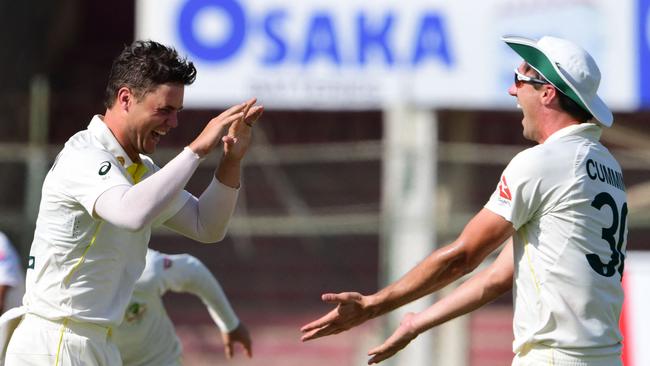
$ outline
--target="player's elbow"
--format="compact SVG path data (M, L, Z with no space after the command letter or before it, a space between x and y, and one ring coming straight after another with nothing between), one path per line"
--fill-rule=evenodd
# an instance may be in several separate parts
M452 251L455 251L453 266L454 270L458 272L459 276L463 276L468 274L472 272L480 265L484 258L476 251L472 250L464 241L460 240L456 242Z
M228 229L224 228L220 230L218 230L204 231L196 240L202 243L209 244L217 243L220 242L225 239L226 233L227 235L227 230Z
M498 296L512 289L513 279L511 273L501 270L497 268L489 268L486 281L486 291L494 295L494 296Z
M106 220L111 224L121 229L125 230L129 232L137 232L142 230L146 228L149 224L148 220L144 218L130 217L123 217L122 219L114 220Z
M447 261L446 271L448 275L455 279L462 277L472 272L476 267L472 261L463 253L459 253Z

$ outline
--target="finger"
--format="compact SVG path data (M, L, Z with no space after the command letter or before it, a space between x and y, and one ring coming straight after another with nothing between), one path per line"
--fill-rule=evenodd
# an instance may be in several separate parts
M344 293L340 293L336 294L332 293L324 294L322 296L322 301L329 303L349 303L361 301L362 297L361 294L353 292L346 292Z
M369 351L368 350L368 355L370 356L375 355L379 353L384 352L386 348L385 343L384 344L377 346Z
M238 140L235 138L227 135L222 137L222 142L229 147L230 147L236 144Z
M244 348L245 353L248 358L252 358L252 345L250 341L245 341L247 342L242 342L242 344Z
M231 359L233 354L233 347L231 343L226 343L224 346L226 358L229 359Z
M220 114L223 116L231 115L231 114L240 112L241 111L246 107L247 103L245 102L243 103L242 103L232 106Z
M253 106L248 112L246 116L245 117L245 121L247 125L252 126L259 118L263 112L264 109L263 106Z
M226 125L232 124L234 122L243 118L243 116L245 116L244 112L240 112L233 115L231 115L225 118L223 122Z
M319 338L334 334L337 334L345 330L335 325L328 325L322 328L316 329L304 335L301 339L303 342Z
M254 105L257 101L258 100L254 97L251 98L245 102L244 103L250 106Z
M324 316L312 322L305 325L301 328L301 332L308 332L322 327L332 322L337 319L339 315L337 309L334 309Z
M242 119L245 119L248 114L250 109L251 109L252 106L253 105L247 102L242 112Z
M382 354L379 354L375 355L371 358L368 361L368 365L375 364L380 362L390 357L390 355Z
M214 119L212 120L214 121L218 121L217 124L218 122L217 128L219 128L220 133L226 133L229 131L224 129L229 128L233 125L234 121L235 122L242 119L243 115L244 116L242 112L233 115L225 116L220 116L220 118Z
M369 366L371 364L378 363L391 357L398 351L396 350L392 350L388 349L385 346L384 350L377 352L370 351L367 355L372 356L368 361Z

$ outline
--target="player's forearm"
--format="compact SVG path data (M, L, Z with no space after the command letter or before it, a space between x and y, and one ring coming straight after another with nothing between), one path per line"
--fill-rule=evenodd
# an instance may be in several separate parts
M98 216L116 226L131 230L139 230L153 221L167 206L185 186L201 161L199 157L188 148L186 148L160 170L136 185L130 186L120 186L114 187L100 195L95 204L95 211Z
M230 220L236 205L238 194L238 190L229 187L214 179L202 194L199 199L192 198L186 202L185 206L171 218L165 222L165 226L185 236L204 243L212 243L220 241L225 237Z
M218 181L227 186L233 188L239 188L240 184L241 176L241 159L223 157L220 162L219 166L215 172L215 177Z
M371 298L371 304L377 304L375 312L382 313L389 311L435 291L441 288L475 269L485 258L488 254L494 250L512 235L513 229L511 223L499 216L484 208L470 220L459 237L452 243L435 251L402 278ZM512 262L512 255L508 260Z
M405 275L397 281L372 296L369 302L375 317L395 309L440 289L470 271L467 266L464 255L452 244L435 251Z
M232 331L238 327L240 322L228 300L221 286L218 281L199 259L192 257L187 261L187 265L193 268L187 272L190 276L185 290L200 298L207 308L213 320L223 333Z
M475 310L491 302L508 291L512 288L514 267L512 258L513 252L512 241L509 241L494 262L486 269L475 275L424 311L415 315L412 319L413 327L420 333L455 318Z
M199 198L198 203L199 210L198 215L198 220L204 236L214 242L223 240L226 234L229 223L236 206L239 190L226 185L214 179Z
M485 270L461 285L450 294L446 296L424 311L415 315L412 320L414 328L420 333L453 319L471 312L491 302L501 295L507 292L508 288L504 286L490 286L485 283L489 282L490 270Z

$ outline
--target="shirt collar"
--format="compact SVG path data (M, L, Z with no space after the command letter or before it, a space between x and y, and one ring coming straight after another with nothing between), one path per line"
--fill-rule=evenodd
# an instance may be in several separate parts
M555 132L544 141L544 143L555 141L563 137L571 135L580 135L595 140L599 140L602 132L602 128L594 123L580 123L582 124L571 125L563 128Z
M104 122L101 115L94 115L88 126L88 129L92 135L94 137L100 142L102 146L115 156L120 163L125 167L130 166L133 162L126 153L109 128Z

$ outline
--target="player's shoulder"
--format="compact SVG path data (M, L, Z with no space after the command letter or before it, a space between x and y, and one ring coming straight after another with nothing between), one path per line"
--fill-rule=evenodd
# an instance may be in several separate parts
M537 168L544 164L545 158L545 149L542 148L542 145L537 145L523 150L518 153L513 157L507 167L511 170L526 170L526 171Z
M585 140L568 138L559 140L551 141L530 147L518 153L511 161L511 165L515 166L520 169L530 170L531 169L537 170L544 169L564 168L566 164L573 165L575 159L579 154L581 147L585 146Z
M82 151L90 149L90 150L99 149L102 147L90 131L86 129L76 133L67 140L64 146L64 150L80 150Z
M75 134L66 142L57 159L57 164L82 164L85 162L94 162L98 159L108 160L109 161L116 160L113 155L102 145L98 142L96 140L88 130L84 130Z

